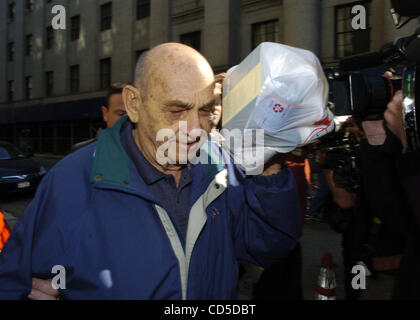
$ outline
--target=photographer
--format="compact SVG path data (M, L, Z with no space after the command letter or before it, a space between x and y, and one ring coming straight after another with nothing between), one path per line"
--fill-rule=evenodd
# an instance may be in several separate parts
M379 144L381 138L378 134L376 128L381 121L363 121L362 126L365 138L362 139L362 132L355 125L347 124L346 132L351 132L360 144L360 149L357 145L351 146L354 150L357 163L355 170L345 169L351 166L346 164L346 160L352 157L346 156L340 165L335 165L328 153L324 166L324 173L332 194L332 201L327 209L328 215L327 220L333 229L343 234L342 240L345 275L346 296L348 300L359 299L389 299L395 279L395 273L399 266L403 244L402 236L403 232L402 220L398 217L397 213L402 210L401 199L402 195L394 190L397 178L392 159L387 155ZM372 276L367 279L366 291L354 290L351 281L355 275L350 272L355 264L365 265L367 274Z
M394 203L394 215L391 219L402 222L404 227L404 253L399 272L397 276L393 296L394 299L416 299L420 298L420 276L417 269L420 265L420 201L418 196L420 187L420 156L418 152L406 153L407 146L406 135L404 129L402 115L402 104L403 96L399 91L388 105L384 115L385 121L385 126L380 122L367 124L370 128L371 137L378 148L382 150L384 157L392 170L382 172L384 179L393 179L394 183L388 190L385 196L388 204ZM391 73L387 73L387 77L391 77ZM384 202L385 198L381 200Z

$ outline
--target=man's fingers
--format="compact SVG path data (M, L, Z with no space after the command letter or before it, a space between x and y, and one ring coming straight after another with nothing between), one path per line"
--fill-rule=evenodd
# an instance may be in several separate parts
M402 117L402 104L403 96L401 91L398 91L394 96L391 102L389 103L388 104L387 109L385 113L386 115L388 112L388 117L391 116Z
M403 95L402 91L400 90L396 92L391 102L392 103L396 105L397 106L402 107Z
M393 75L392 72L388 71L386 71L384 75L386 78L391 79L392 79Z
M36 289L32 289L32 290L28 296L31 300L57 300L58 296L49 295L42 292Z
M226 73L221 73L215 76L215 82L218 83L223 83L223 82L227 75Z
M34 278L32 280L32 289L35 290L39 291L47 295L52 296L57 298L59 296L59 292L52 287L52 280L50 279L45 280Z

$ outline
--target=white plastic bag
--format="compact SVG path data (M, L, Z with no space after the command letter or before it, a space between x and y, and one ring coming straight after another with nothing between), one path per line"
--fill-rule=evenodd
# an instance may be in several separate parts
M328 83L320 63L317 58L312 52L276 43L265 42L260 45L240 64L229 70L223 85L223 128L228 130L239 129L243 131L247 129L264 129L264 140L263 145L256 144L246 147L230 146L230 152L233 158L237 160L241 158L246 163L241 166L247 169L246 159L254 160L262 157L265 164L275 153L287 153L298 147L311 143L334 129L333 113L327 108L328 92ZM254 152L253 158L246 155L250 152ZM256 149L260 155L255 155Z

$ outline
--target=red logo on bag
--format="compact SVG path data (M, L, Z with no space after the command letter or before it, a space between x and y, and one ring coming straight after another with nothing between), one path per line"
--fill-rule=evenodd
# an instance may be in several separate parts
M331 123L333 121L329 119L329 115L327 113L327 115L323 120L313 123L314 126L323 125L327 126L328 128Z
M280 113L284 111L284 107L282 106L280 105L282 104L275 104L274 108L273 106L273 111L276 113Z

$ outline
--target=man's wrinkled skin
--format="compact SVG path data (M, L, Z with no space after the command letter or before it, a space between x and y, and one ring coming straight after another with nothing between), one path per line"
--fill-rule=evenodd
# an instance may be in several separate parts
M210 117L215 110L216 101L215 88L215 79L212 69L204 57L193 49L184 45L173 43L167 43L150 50L145 60L146 67L144 77L148 80L142 88L127 86L123 92L123 98L127 109L127 113L132 123L136 124L133 135L137 145L149 162L161 172L173 175L177 185L180 179L182 166L178 164L159 164L156 158L157 149L165 142L156 140L158 131L162 129L171 129L175 135L169 138L169 147L176 143L177 149L176 159L170 159L176 162L185 161L179 154L186 154L189 149L194 148L198 150L199 144L194 137L188 137L188 144L180 143L181 139L194 130L203 130L210 133L212 123ZM187 132L179 132L179 121L187 121Z
M135 86L126 86L122 95L127 114L131 122L135 124L133 135L135 142L148 161L161 172L173 175L178 186L181 175L182 165L176 164L160 165L156 159L156 151L164 142L155 141L157 132L162 129L172 129L175 134L173 143L178 143L180 134L178 126L179 121L187 121L187 132L181 134L187 134L196 129L201 129L208 133L217 126L222 114L221 96L222 92L222 82L227 74L220 74L215 77L211 67L205 58L199 53L190 47L177 43L166 43L151 49L145 60L145 72L142 76L146 78L144 86L140 85L140 78L136 81ZM28 297L34 300L58 300L59 292L53 289L51 280L33 279L33 288L31 293ZM282 156L278 156L267 164L262 175L266 176L278 173L282 167L280 163ZM188 145L179 144L179 148L198 148L204 141L198 142L194 139L188 139ZM180 160L178 154L176 160Z

